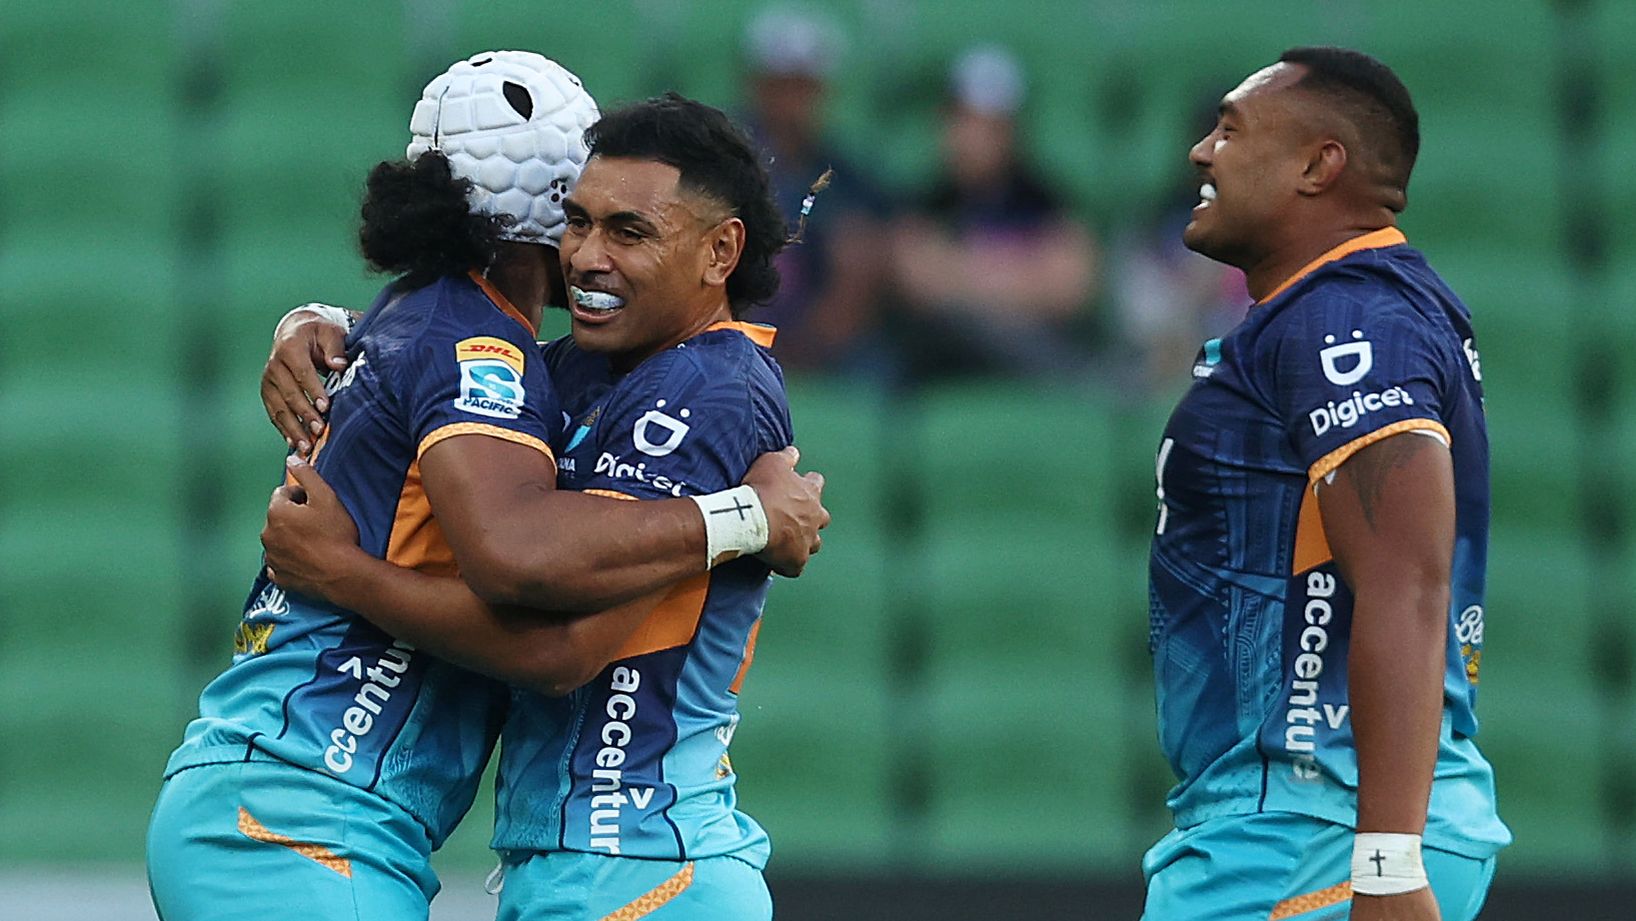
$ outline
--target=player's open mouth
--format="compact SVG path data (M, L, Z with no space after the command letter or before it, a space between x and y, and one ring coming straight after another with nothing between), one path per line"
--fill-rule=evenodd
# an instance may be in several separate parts
M571 301L571 313L578 319L595 322L609 318L625 306L624 298L603 291L587 290L574 286L569 289Z
M1200 196L1200 202L1195 206L1194 211L1208 207L1216 200L1217 192L1213 183L1205 183L1201 185L1199 192Z

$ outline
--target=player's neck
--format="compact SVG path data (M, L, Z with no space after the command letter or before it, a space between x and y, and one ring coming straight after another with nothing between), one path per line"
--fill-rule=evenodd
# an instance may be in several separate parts
M1394 225L1391 221L1383 223L1374 220L1354 221L1319 230L1307 230L1293 236L1254 264L1245 268L1247 290L1256 303L1262 302L1310 264L1332 250L1355 238Z
M719 304L709 309L703 309L692 315L695 319L683 329L657 346L641 353L614 354L609 356L611 367L618 373L627 373L652 356L668 350L700 334L719 323L733 321L729 302L723 297Z
M554 289L554 265L556 254L554 249L542 245L507 242L502 244L501 252L486 274L490 282L528 321L534 330L539 328L545 305L551 301ZM560 277L560 270L556 270L555 277Z

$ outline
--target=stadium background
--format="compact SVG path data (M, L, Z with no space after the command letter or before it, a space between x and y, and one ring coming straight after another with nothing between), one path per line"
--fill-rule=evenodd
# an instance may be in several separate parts
M753 2L348 0L327 4L181 0L7 2L0 19L0 619L0 916L19 918L146 918L141 839L161 768L207 679L224 664L283 446L258 407L257 380L274 319L304 299L364 305L379 282L363 274L352 242L360 177L376 160L401 154L410 101L449 60L490 47L532 47L564 61L607 106L670 87L731 109L740 104L738 43ZM1220 92L1291 44L1340 43L1371 51L1395 67L1417 96L1425 136L1405 229L1475 310L1487 389L1496 487L1481 743L1498 768L1502 813L1517 833L1485 918L1626 916L1636 902L1636 545L1628 459L1636 449L1636 234L1636 4L1617 2L1396 3L839 0L825 5L851 36L829 115L834 138L888 188L913 185L936 151L934 113L948 60L974 40L1005 41L1030 75L1023 142L1101 232L1163 193L1189 138L1184 120L1200 91ZM1135 917L1140 852L1168 827L1161 799L1170 780L1154 741L1145 616L1145 545L1153 514L1152 451L1171 396L981 382L890 396L856 379L804 376L789 388L806 464L826 472L835 524L808 576L775 588L734 751L744 803L774 834L773 884L783 918ZM489 809L483 802L439 859L454 904L478 918Z

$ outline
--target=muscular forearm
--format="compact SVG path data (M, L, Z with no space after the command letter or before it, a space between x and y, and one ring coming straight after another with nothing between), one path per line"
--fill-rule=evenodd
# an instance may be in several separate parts
M1412 581L1387 587L1360 586L1356 593L1349 659L1349 690L1352 727L1359 761L1358 830L1422 834L1437 756L1442 709L1442 688L1446 653L1448 584L1415 586Z
M707 544L704 522L697 505L690 500L622 501L565 491L532 489L520 497L511 513L487 526L482 537L488 549L464 571L474 591L491 603L560 611L590 611L606 609L636 599L706 570Z
M562 682L556 658L544 654L564 642L564 619L541 612L529 612L493 607L476 596L459 578L434 576L400 567L360 551L334 561L335 579L324 587L324 595L336 605L352 611L394 637L410 643L452 663L516 685L547 691Z

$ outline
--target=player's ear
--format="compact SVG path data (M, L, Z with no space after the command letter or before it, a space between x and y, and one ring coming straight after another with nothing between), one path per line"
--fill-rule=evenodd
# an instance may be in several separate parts
M706 240L708 248L708 257L705 267L704 281L707 286L723 286L736 267L743 253L746 231L743 221L737 217L728 217L709 231Z
M1298 189L1302 195L1318 195L1339 180L1346 168L1348 156L1345 146L1338 139L1326 138L1317 142L1309 150L1308 158L1302 173Z

